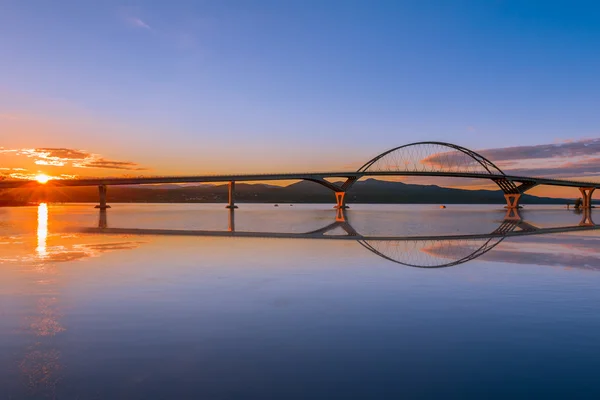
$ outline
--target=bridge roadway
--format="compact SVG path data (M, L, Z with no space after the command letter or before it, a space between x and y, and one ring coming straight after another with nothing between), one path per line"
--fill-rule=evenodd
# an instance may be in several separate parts
M350 171L346 172L317 172L270 174L241 174L219 175L171 176L95 178L69 179L61 179L51 180L44 184L29 180L6 180L0 181L0 189L6 189L47 186L59 187L76 186L102 186L158 184L177 183L199 183L265 181L288 180L302 180L336 178L389 177L412 176L422 176L460 178L483 179L491 180L498 179L506 179L516 182L534 182L540 185L546 185L566 187L587 187L600 188L600 183L596 182L577 181L547 178L494 174L455 172L417 171L362 172Z
M508 209L518 209L520 196L529 188L539 185L544 185L579 188L584 197L583 208L591 208L591 197L594 190L600 187L600 183L557 179L485 173L446 172L440 171L382 171L372 172L319 172L268 174L199 175L193 176L174 176L94 178L49 180L45 185L36 181L20 180L8 180L0 181L0 189L34 188L43 186L52 187L71 187L98 186L100 194L100 204L96 207L102 209L111 208L107 205L106 198L107 186L128 185L145 185L173 183L200 183L229 182L229 200L227 208L238 208L235 204L235 182L290 180L307 180L320 184L335 192L336 196L336 208L346 208L345 193L358 179L365 177L395 177L420 176L454 178L484 179L491 180L497 183L508 182L514 187L514 182L521 183L520 187L516 188L517 191L506 191L502 184L498 184L504 192ZM326 178L345 178L346 182L341 186L327 181Z

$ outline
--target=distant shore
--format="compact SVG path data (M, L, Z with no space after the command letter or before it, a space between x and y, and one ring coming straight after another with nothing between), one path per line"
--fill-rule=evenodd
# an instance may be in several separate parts
M506 208L505 203L499 201L497 202L448 202L444 203L428 202L356 202L347 204L350 206L353 204L358 205L497 205ZM99 202L91 201L66 201L68 202L54 201L22 202L0 201L0 207L13 207L38 206L43 203L50 205L79 205L83 204L90 205L97 205ZM227 204L226 202L220 201L215 202L199 201L111 201L110 204L152 204L161 205L171 204L175 205L194 204ZM329 205L331 202L295 202L291 201L273 202L243 201L235 203L241 205L245 204L282 205ZM554 202L520 204L518 209L522 209L528 206L557 205L567 209L567 203L559 201ZM571 209L574 210L573 204L569 204ZM592 205L592 208L597 208L597 205Z
M34 202L14 201L1 201L0 199L0 207L13 207L34 206L38 206L39 204L38 202Z

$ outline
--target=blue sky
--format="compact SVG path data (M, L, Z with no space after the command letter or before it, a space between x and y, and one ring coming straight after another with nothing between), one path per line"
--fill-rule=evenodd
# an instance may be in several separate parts
M113 159L135 162L159 172L221 172L246 170L299 169L305 164L332 170L360 164L387 148L419 140L443 140L475 149L538 145L600 136L600 2L586 1L141 1L137 3L64 1L3 1L0 5L0 146L11 149L43 147L81 149Z

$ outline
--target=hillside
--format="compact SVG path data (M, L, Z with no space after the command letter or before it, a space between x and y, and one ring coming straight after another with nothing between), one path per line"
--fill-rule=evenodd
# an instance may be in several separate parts
M348 191L347 198L348 203L422 203L437 204L441 203L454 204L462 203L503 204L504 200L501 191L452 189L431 185L418 185L368 179L357 183ZM227 184L221 185L203 185L179 187L173 184L167 187L115 186L108 188L108 201L112 202L205 203L226 202L228 195ZM312 182L302 181L285 187L257 184L236 183L236 201L256 203L334 203L334 197L332 191ZM98 202L97 187L70 187L61 189L15 190L8 190L0 194L0 198L4 202L16 201L77 202ZM546 198L524 195L521 202L525 204L565 204L567 199Z

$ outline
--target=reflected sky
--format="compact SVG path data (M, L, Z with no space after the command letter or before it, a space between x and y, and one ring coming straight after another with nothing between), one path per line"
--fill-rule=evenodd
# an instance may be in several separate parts
M347 217L352 229L343 229L330 206L296 205L281 210L263 205L248 205L236 211L235 232L263 232L263 237L188 236L126 233L131 229L221 231L232 235L228 211L218 205L116 205L104 217L88 205L66 207L44 204L36 208L0 209L0 371L0 386L15 398L114 398L122 395L131 398L204 397L213 398L348 398L355 395L483 398L489 385L499 388L496 398L515 397L523 375L527 373L536 396L574 393L568 382L586 382L600 366L600 350L595 343L600 324L594 305L600 301L600 232L593 230L494 238L491 249L450 268L434 269L411 268L372 253L356 240L269 238L264 232L298 233L319 232L325 236L452 235L490 234L502 226L504 210L491 208L437 210L424 207L353 206ZM408 264L448 264L477 252L490 238L464 239L391 240L368 243L382 253ZM581 216L565 210L539 207L527 209L528 224L544 229L579 225ZM533 228L515 226L513 233Z
M342 214L304 205L282 212L272 212L265 206L247 205L250 211L221 213L207 205L188 206L140 205L139 210L127 210L128 206L110 213L103 211L96 213L84 207L51 206L53 231L49 233L49 206L43 202L36 209L36 248L30 253L27 215L31 214L27 207L20 210L11 209L16 223L0 229L0 244L5 250L0 255L0 262L35 262L41 267L49 263L76 261L114 251L135 249L145 243L161 241L160 237L166 235L283 238L339 238L354 239L367 250L390 261L410 266L431 267L462 264L475 258L520 263L524 260L537 265L555 265L565 261L575 267L579 264L586 268L596 268L597 245L595 227L579 231L583 220L575 213L541 207L534 211L528 210L526 215L536 217L530 220L510 221L502 220L502 214L491 207L475 206L474 210L459 206L451 212L426 208L377 206L380 210L358 205L356 210ZM195 219L199 229L187 229ZM534 232L533 236L513 237L530 231ZM286 243L279 241L276 247L287 247ZM219 227L215 223L216 217L223 220Z

